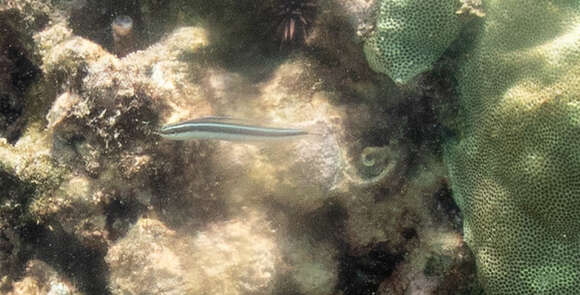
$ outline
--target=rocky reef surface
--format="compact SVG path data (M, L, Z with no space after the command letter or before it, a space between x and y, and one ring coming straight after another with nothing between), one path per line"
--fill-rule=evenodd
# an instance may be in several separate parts
M443 65L416 79L414 86L399 87L390 78L369 69L361 44L373 26L372 1L95 1L87 0L55 1L25 0L0 3L0 136L0 185L0 292L8 294L468 294L478 291L474 260L462 239L460 213L453 202L442 157L439 115L454 112L445 101L454 95L451 76ZM253 144L197 140L178 142L161 139L155 131L164 124L211 115L226 115L250 120L260 125L305 128L313 135L284 142Z

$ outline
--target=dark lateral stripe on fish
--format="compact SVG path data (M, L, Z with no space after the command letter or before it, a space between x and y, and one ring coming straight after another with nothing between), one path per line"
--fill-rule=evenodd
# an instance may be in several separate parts
M201 132L229 135L244 136L252 136L268 138L286 137L304 135L308 134L306 130L296 129L263 127L240 124L226 123L218 123L214 121L208 122L204 122L196 120L174 124L163 127L160 131L161 135L165 135L169 136L174 135Z

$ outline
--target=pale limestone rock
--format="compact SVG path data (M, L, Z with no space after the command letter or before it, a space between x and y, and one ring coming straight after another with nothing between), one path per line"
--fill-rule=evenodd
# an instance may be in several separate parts
M157 220L142 218L132 227L128 234L109 250L106 260L111 270L111 285L114 294L143 294L144 292L172 294L271 294L280 257L279 251L272 231L268 226L261 214L250 212L248 215L228 221L216 223L192 235L179 234L169 229Z
M7 295L78 295L82 294L68 281L49 265L39 260L31 260L27 263L24 276L20 280L13 283L13 290L7 293Z

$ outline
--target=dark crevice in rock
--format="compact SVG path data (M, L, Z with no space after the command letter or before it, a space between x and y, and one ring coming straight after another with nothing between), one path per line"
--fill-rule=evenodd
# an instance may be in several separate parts
M31 185L23 182L14 176L5 171L0 168L0 225L4 225L15 228L25 223L24 221L28 204L32 199L35 193L35 188Z
M432 150L440 154L441 152L440 148L441 144L440 139L440 125L434 107L434 102L433 98L426 96L411 96L397 107L395 112L397 117L402 118L406 123L403 138L410 141L415 146L420 146L425 144Z
M79 240L72 235L64 231L60 224L40 225L33 222L24 226L20 229L20 233L22 240L26 245L30 256L42 260L49 264L62 274L69 278L78 289L87 294L111 294L107 287L108 269L104 260L105 252L87 248L83 246Z
M321 241L328 241L334 243L342 243L344 230L345 227L344 222L348 218L347 211L343 206L336 202L329 200L320 208L308 214L302 218L297 218L297 220L303 220L298 225L297 230L304 235L306 230L308 236L313 237Z
M40 69L29 60L22 47L16 47L12 44L6 51L8 58L13 61L14 67L10 74L11 75L12 83L13 87L20 93L24 93L28 87L32 84L41 73Z
M402 230L401 234L406 240L410 240L414 238L418 238L418 234L416 230L413 228L406 228Z
M6 138L9 143L14 144L22 134L22 130L24 126L24 120L21 116L24 108L24 104L21 97L18 97L11 93L0 93L0 137Z
M11 281L19 278L25 270L25 264L28 259L23 253L19 247L16 233L8 226L0 226L0 276L7 280L2 284L0 284L0 293L5 294L9 292L11 288Z
M102 46L110 52L115 52L115 48L112 29L111 25L117 16L128 16L133 20L134 50L142 49L151 44L143 20L141 12L141 5L139 0L119 1L110 0L98 1L89 0L80 5L74 6L70 13L69 24L74 34L88 39Z
M28 205L34 198L35 190L33 186L22 182L7 172L0 170L0 186L3 190L0 194L0 276L7 276L12 280L17 280L23 273L27 261L36 258L48 263L63 275L71 279L78 289L87 294L108 294L107 285L108 270L104 260L105 252L87 248L74 236L64 231L60 224L56 223L48 225L44 224L38 224L36 220L32 218L27 211ZM1 287L10 288L10 284Z
M375 203L379 203L384 201L388 199L392 195L395 190L393 188L384 186L381 186L376 189L376 193L374 194L373 195L374 201Z
M150 176L150 180L153 196L151 204L159 219L167 226L173 229L186 228L190 231L207 223L225 220L225 202L221 197L221 189L219 184L224 182L222 176L214 174L211 165L212 161L211 156L203 158L199 157L200 154L210 154L207 143L199 143L189 145L180 142L173 144L171 150L154 156L157 168ZM187 170L196 167L194 176ZM194 183L198 191L191 191L192 183Z
M409 135L418 143L426 143L431 150L442 156L444 143L448 139L454 136L453 131L450 127L455 125L453 121L458 117L457 91L457 82L454 77L456 70L456 59L448 57L449 51L434 65L432 70L421 75L418 80L417 86L421 100L420 112L421 116L415 116L411 126Z
M17 141L21 134L26 122L23 116L24 111L27 104L24 97L26 92L33 82L37 80L41 72L39 68L31 62L25 49L21 42L18 32L13 29L11 22L6 15L0 14L0 121L0 137L6 138L8 142L13 144Z
M437 192L433 196L434 204L431 210L434 217L438 219L438 221L442 221L446 217L453 226L456 231L461 231L462 227L462 218L461 213L459 208L455 202L452 196L452 192L447 183L445 181Z
M128 232L130 225L135 223L145 208L136 201L129 198L117 198L109 202L105 208L106 222L106 229L109 234L108 238L114 241L123 236Z
M0 192L0 277L7 278L8 281L18 279L22 274L24 270L26 261L31 257L22 249L19 239L19 235L16 229L22 224L22 216L24 216L25 210L29 201L34 193L33 187L25 183L23 183L15 177L0 169L0 188L2 188ZM11 285L2 283L0 292L7 292Z
M339 281L338 288L344 295L362 295L375 294L381 282L382 282L391 275L397 264L403 260L403 255L399 253L394 253L390 252L386 244L382 243L374 246L371 250L364 254L359 255L348 253L344 253L340 259Z

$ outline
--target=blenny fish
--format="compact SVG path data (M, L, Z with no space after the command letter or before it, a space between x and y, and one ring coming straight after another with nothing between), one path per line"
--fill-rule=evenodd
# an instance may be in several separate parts
M133 21L131 17L126 15L122 15L116 17L112 23L111 26L114 44L114 51L117 56L121 58L136 50L136 40L133 31Z
M288 139L310 134L306 130L291 128L280 128L259 126L242 123L238 120L227 117L205 117L197 119L166 125L161 128L158 133L161 137L172 140L211 139L230 141L264 141Z

